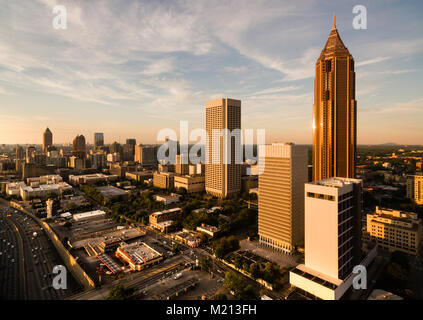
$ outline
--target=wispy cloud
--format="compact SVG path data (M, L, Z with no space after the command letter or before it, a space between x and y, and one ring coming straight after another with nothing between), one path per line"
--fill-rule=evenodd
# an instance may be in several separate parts
M381 62L390 59L390 57L377 57L375 58L363 61L361 61L357 63L356 64L357 67L363 66L367 65Z
M401 23L401 38L395 32L399 27L385 23L396 17L383 1L376 0L372 3L386 16L384 21L372 20L373 27L361 32L351 29L351 5L335 2L331 3L331 13L319 1L309 0L297 3L291 1L263 0L199 1L195 0L155 1L118 0L112 2L73 0L40 0L36 1L5 1L0 12L0 114L10 114L6 110L24 109L28 111L27 119L50 122L42 115L49 114L41 108L47 103L54 104L56 114L50 117L58 121L58 114L75 115L75 126L79 126L77 114L85 112L96 115L99 124L126 121L127 127L139 128L140 135L150 133L142 128L177 123L181 118L202 122L204 115L204 101L224 95L242 99L242 109L249 124L272 127L281 130L309 127L313 97L314 66L330 31L332 10L340 13L339 28L341 36L356 60L358 106L364 110L380 105L390 105L395 107L408 96L417 101L421 94L415 87L402 84L398 75L410 75L421 80L423 37L412 30L422 26L423 14L418 11L419 5L411 3L404 9L417 15L412 29ZM65 5L68 13L68 30L54 30L52 26L52 7L57 4ZM419 116L418 105L412 105L407 110ZM298 140L309 142L309 135L298 133ZM399 88L396 96L385 94L394 88ZM10 130L20 131L4 122ZM383 28L375 28L382 22Z

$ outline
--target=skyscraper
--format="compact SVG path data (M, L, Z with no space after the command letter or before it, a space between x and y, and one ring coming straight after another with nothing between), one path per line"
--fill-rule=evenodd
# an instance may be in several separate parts
M206 153L205 180L205 184L206 192L215 196L223 198L233 193L240 192L241 188L241 174L242 148L240 139L241 119L241 101L227 98L222 98L206 102L206 130L207 134Z
M16 150L16 156L15 156L17 160L20 160L25 158L25 155L24 150L21 146L17 145Z
M304 185L308 179L307 156L307 146L298 146L291 143L279 144L263 145L259 147L259 164L262 169L259 179L258 216L258 231L260 243L286 253L292 253L297 245L303 245L304 239Z
M151 146L139 144L135 146L135 152L134 161L146 166L153 165L157 164L157 147L152 145L149 145Z
M313 182L333 176L355 178L357 127L357 103L355 99L355 83L354 60L339 36L334 17L333 27L325 46L315 65L315 94L313 110Z
M28 146L26 149L26 162L29 163L33 163L35 162L34 157L35 159L36 148L33 146Z
M110 145L110 153L121 153L121 145L117 142L116 141L114 142Z
M346 178L331 177L327 179L305 184L305 263L299 266L290 273L290 283L322 299L339 299L346 291L352 282L352 273L354 266L363 263L361 252L361 226L362 204L362 180Z
M72 155L82 159L85 159L86 153L86 141L84 136L82 135L77 135L73 141L73 144Z
M45 153L47 152L49 147L52 147L53 143L53 137L52 133L48 127L47 127L44 133L43 134L43 150L42 148L43 153Z
M104 146L104 134L102 133L94 133L94 149L98 149L100 147Z
M128 139L126 139L126 144L134 146L136 145L136 139L132 138Z
M408 177L407 175L406 188L406 197L414 201L416 204L423 205L423 175L409 175Z

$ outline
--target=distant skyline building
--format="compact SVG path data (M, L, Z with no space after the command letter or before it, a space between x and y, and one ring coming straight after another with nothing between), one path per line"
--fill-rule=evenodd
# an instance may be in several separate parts
M357 103L355 99L355 82L354 59L342 41L337 30L334 17L333 26L325 46L316 62L314 87L315 91L313 115L313 182L335 176L353 178L355 177L357 134Z
M290 143L276 143L271 145L262 145L259 149L259 164L263 165L262 172L259 176L258 183L258 231L260 243L264 245L289 254L293 252L296 246L304 244L304 185L308 180L308 172L307 168L308 154L307 146L300 146Z
M102 133L94 133L94 148L96 149L100 147L103 147L104 145L104 134Z
M126 139L126 144L134 146L136 145L136 139L132 138L128 139Z
M148 166L157 164L157 147L154 145L147 145L139 144L135 146L135 152L134 161L139 163L142 165L146 165Z
M34 163L35 161L36 148L33 146L28 146L26 149L26 163Z
M227 98L222 98L206 102L206 130L207 134L206 153L205 178L205 186L206 192L215 196L222 198L241 191L241 164L236 162L241 162L242 156L242 150L240 133L241 125L241 101ZM239 129L239 134L232 132L236 129Z
M15 158L16 156L16 160L21 160L25 158L25 153L23 147L22 147L18 145L17 145L16 149L16 153Z
M82 135L77 135L73 141L72 155L82 159L85 159L86 153L86 141L84 136Z
M48 149L53 146L53 135L49 128L47 127L43 134L43 150L42 148L43 153L47 153Z
M121 151L121 145L117 142L116 141L114 142L110 145L110 153L119 153L120 155Z

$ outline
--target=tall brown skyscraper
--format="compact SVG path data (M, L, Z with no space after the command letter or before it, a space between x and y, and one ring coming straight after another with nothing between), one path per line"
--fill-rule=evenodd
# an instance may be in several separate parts
M47 127L44 133L43 134L43 151L45 154L48 150L48 148L52 146L53 137L52 133L48 127Z
M355 99L355 83L354 60L346 47L343 43L336 28L334 16L333 27L325 46L315 65L315 94L313 110L313 180L317 181L330 177L338 177L355 178L357 127L357 103Z

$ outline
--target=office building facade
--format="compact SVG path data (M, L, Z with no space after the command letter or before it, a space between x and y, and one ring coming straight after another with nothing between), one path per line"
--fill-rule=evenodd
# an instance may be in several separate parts
M206 192L215 196L222 198L234 193L240 192L241 188L241 176L242 148L240 139L241 119L241 101L227 98L223 98L207 102L206 105L206 130L207 134L206 151L205 180L205 186Z
M409 175L411 176L407 176L406 185L406 196L417 204L419 205L423 205L423 175Z
M259 149L259 164L262 168L258 183L259 192L258 203L258 231L260 243L286 253L292 253L297 245L303 245L304 239L304 185L307 181L307 146L298 146L291 143L280 144L262 145Z

